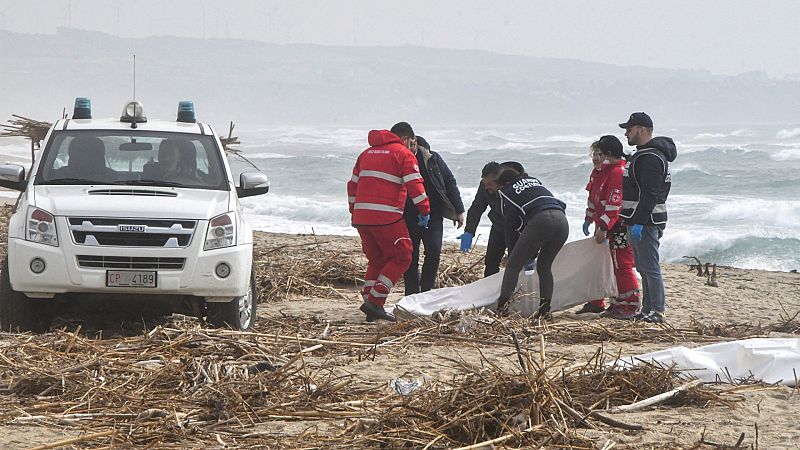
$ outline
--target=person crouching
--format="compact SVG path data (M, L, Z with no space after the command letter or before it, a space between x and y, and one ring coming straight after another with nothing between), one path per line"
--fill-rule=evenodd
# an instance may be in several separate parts
M505 223L505 234L508 248L510 253L504 274L497 309L501 314L507 311L509 301L517 286L520 272L529 260L536 259L536 271L539 281L540 306L533 319L551 319L550 308L554 287L552 264L556 256L568 238L569 228L565 213L566 204L555 198L549 190L537 179L512 168L504 168L495 179L486 180L486 188L498 191L501 201L501 209Z

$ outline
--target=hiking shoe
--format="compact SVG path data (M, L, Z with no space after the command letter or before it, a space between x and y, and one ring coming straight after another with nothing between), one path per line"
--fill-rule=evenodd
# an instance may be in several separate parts
M582 308L575 312L575 314L598 313L602 313L607 310L606 309L600 306L595 305L591 303L585 303L582 307Z
M367 301L360 306L360 310L366 314L367 318L367 322L372 322L376 320L385 320L391 322L396 322L396 318L391 314L385 311L383 307Z
M636 320L634 319L637 315L635 310L631 310L624 308L610 308L607 312L602 315L602 317L610 318L618 320Z
M643 312L640 312L633 317L632 320L637 321L644 321L646 317L653 313L649 312L646 312L642 311Z
M644 322L651 323L664 323L664 319L663 314L655 311L654 311L642 319Z

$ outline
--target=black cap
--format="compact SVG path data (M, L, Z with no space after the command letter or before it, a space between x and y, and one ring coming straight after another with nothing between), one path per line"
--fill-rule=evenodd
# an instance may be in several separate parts
M598 140L596 145L602 154L609 155L616 158L623 158L623 146L619 139L615 136L611 135L604 135Z
M653 122L649 115L643 112L633 112L627 121L618 125L622 128L625 129L635 126L642 126L646 128L653 128Z

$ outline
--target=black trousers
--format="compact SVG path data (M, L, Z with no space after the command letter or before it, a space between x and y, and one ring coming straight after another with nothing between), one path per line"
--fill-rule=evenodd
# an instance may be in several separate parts
M440 261L443 233L443 217L439 214L431 214L428 228L424 229L418 226L416 217L407 219L406 223L412 243L412 258L409 268L404 274L405 295L428 291L432 289L436 283ZM420 242L424 247L424 260L421 273L419 268Z
M536 258L536 270L539 280L539 297L548 301L552 299L554 284L551 266L556 256L568 238L569 228L567 220L563 211L556 209L548 209L535 214L524 227L520 236L508 259L501 287L500 299L509 299L516 289L520 271L530 259Z
M500 264L506 250L506 244L504 231L502 227L493 225L490 230L485 257L485 263L484 278L499 272Z

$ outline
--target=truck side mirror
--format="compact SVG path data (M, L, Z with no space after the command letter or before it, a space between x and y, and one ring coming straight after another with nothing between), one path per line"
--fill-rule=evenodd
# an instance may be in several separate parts
M239 181L240 181L239 185L236 189L238 197L241 198L268 193L270 185L267 176L260 172L246 172L240 174Z
M0 165L0 186L19 191L24 191L26 182L25 177L25 168L21 165L5 163L7 164Z

